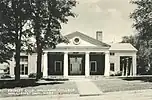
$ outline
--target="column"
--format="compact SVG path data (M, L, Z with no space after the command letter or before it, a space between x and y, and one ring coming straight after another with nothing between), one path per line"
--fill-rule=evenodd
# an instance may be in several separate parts
M130 70L130 76L134 75L133 74L133 70L132 72L133 67L132 69L132 65L131 63Z
M63 71L64 77L68 77L68 52L65 52L64 55L64 73Z
M123 61L122 68L122 76L124 76L125 70L125 63Z
M105 52L105 67L104 76L110 76L110 73L109 75L110 71L110 67L109 56L109 51L107 52Z
M136 56L135 54L132 58L133 70L133 76L137 75L137 71L136 60Z
M128 59L129 60L130 59L126 58L126 73L125 73L127 77L128 75L129 63Z
M86 52L85 55L85 75L86 77L90 76L90 61L89 52Z
M44 60L42 61L44 61L43 72L43 78L47 78L48 74L48 54L49 53L45 52L43 58L44 56Z

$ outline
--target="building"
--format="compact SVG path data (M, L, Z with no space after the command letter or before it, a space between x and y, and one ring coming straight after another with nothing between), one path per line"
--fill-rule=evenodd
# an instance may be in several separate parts
M136 75L137 71L136 64L136 54L137 50L131 44L127 43L121 43L107 44L102 41L102 32L97 30L96 35L96 39L95 39L77 31L70 34L66 35L70 42L69 44L63 43L58 44L56 48L54 49L50 48L46 49L43 51L44 53L42 61L42 64L43 78L55 75L61 75L65 77L71 76L75 76L79 75L89 77L87 76L94 75L100 75L109 76L111 71L114 72L120 72L124 73L121 75ZM21 61L21 74L22 76L26 76L30 74L31 73L36 73L36 54L28 55L26 55L22 54ZM131 61L130 65L123 65L120 63L122 59L126 58L124 57L131 59ZM10 73L13 77L14 73L14 61L11 62L10 71Z

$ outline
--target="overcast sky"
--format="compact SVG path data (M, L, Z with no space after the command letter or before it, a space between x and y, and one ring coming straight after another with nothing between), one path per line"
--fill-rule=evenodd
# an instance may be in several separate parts
M133 22L132 21L129 17L130 13L135 9L135 5L129 4L130 0L78 0L79 4L72 10L79 16L75 18L69 18L69 20L68 24L64 25L62 31L64 35L73 32L78 31L83 32L83 33L95 38L95 33L98 29L99 30L103 31L103 40L104 42L119 41L121 40L122 36L130 35L134 33L132 27Z

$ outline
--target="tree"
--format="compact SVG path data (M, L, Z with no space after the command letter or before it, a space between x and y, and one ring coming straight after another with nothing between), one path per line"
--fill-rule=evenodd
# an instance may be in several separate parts
M1 48L0 53L0 63L9 63L9 59L10 61L13 56L13 52L11 48L11 47L7 41L7 38L4 33L3 35L1 31L0 32L0 50ZM1 29L0 28L0 30L1 30Z
M36 46L37 50L36 49L37 55L37 78L38 80L41 76L41 64L43 49L47 48L48 47L55 48L58 43L63 42L67 42L67 39L61 35L61 31L60 33L61 27L61 23L67 23L68 21L68 17L70 16L75 17L75 14L71 11L74 6L76 6L76 1L74 0L30 0L31 4L30 6L31 10L31 19L33 30L33 34L32 34L35 38L36 42Z
M134 21L133 27L137 30L138 36L138 40L139 38L138 42L140 43L140 48L139 53L140 51L141 56L139 56L140 61L144 63L145 64L147 64L142 67L144 67L148 66L148 69L150 69L152 64L151 59L152 61L151 52L152 54L150 43L152 36L152 32L151 34L152 30L152 0L134 0L132 1L131 2L131 3L137 5L137 8L133 11L135 12L131 13L130 18L132 18ZM143 65L142 63L139 64ZM143 58L140 58L141 57Z
M3 36L5 36L5 40L6 38L8 39L4 42L2 43L5 44L7 40L7 43L13 47L11 49L14 53L15 51L15 63L16 61L15 70L15 78L16 80L20 80L20 56L21 48L24 42L26 42L25 39L26 38L28 38L28 34L27 29L24 29L24 27L27 22L29 17L28 16L30 15L29 10L29 5L30 3L26 0L0 0L0 12L1 16L0 23L0 31Z
M133 0L135 1L131 1L131 3L137 5L137 8L133 11L135 12L131 13L130 18L132 18L134 21L133 27L137 30L140 40L141 39L145 41L147 41L151 40L152 34L151 35L152 27L152 0Z

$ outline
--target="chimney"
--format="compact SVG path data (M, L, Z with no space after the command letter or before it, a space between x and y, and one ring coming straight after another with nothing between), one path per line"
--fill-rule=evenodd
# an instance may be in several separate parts
M96 31L96 39L102 42L102 36L103 38L102 32L103 31Z

